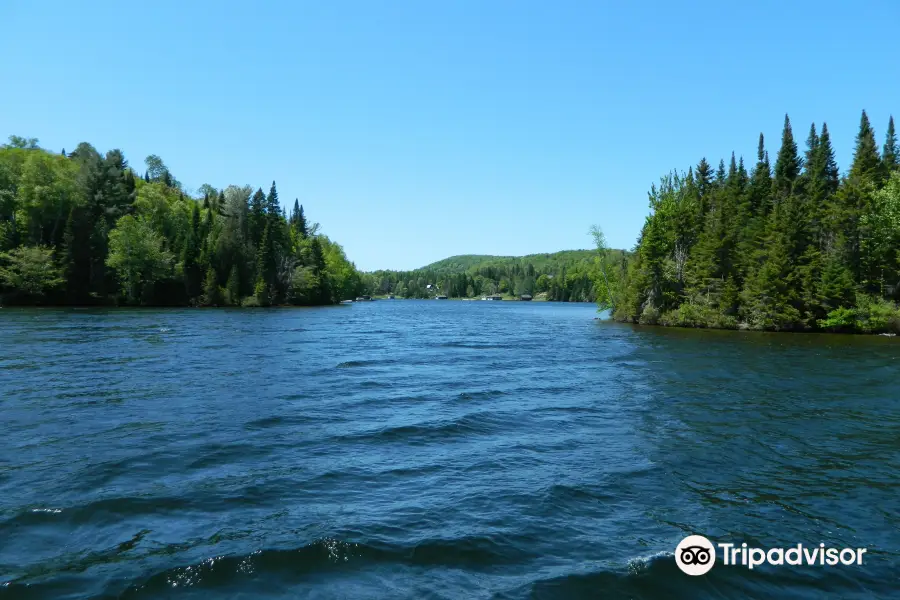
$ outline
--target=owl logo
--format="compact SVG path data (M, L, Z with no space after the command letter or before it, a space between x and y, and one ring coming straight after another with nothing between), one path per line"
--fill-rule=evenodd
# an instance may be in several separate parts
M675 549L675 558L677 566L685 573L692 576L702 575L708 572L715 564L715 550L713 544L706 537L697 535L691 535L682 540Z

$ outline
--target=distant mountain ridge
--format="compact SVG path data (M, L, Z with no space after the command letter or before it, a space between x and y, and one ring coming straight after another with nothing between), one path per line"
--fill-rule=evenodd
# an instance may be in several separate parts
M442 272L450 271L455 272L466 271L472 268L477 268L515 261L523 263L531 263L537 271L549 265L562 262L577 261L593 258L596 254L596 250L578 249L576 250L566 250L550 253L540 253L521 256L503 255L480 255L476 254L456 255L432 263L415 270L422 271L428 270Z
M379 270L363 274L365 287L372 295L391 295L408 298L429 298L439 294L454 298L470 298L498 294L511 298L523 296L559 301L596 301L596 286L600 276L597 250L582 249L519 256L467 255L452 256L410 271ZM607 260L619 262L623 260L625 252L613 249Z

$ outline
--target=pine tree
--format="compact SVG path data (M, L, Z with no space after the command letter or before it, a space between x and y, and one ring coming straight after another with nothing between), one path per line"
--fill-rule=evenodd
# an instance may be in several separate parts
M819 158L818 148L820 141L819 137L817 133L815 123L812 122L807 140L807 146L804 163L805 172L808 176L811 171L817 170L816 163Z
M883 169L885 176L889 176L892 171L897 170L900 165L900 148L895 130L894 121L893 116L890 116L885 142L882 153L882 157Z
M66 152L64 148L63 148L61 152L61 155L64 157L68 156L66 154Z
M814 136L812 131L807 143L807 156L804 175L805 185L805 208L807 215L810 239L821 251L830 241L827 234L829 217L832 211L832 197L837 188L838 182L838 172L827 128L827 124L823 124L821 136Z
M764 137L761 132L759 137L757 157L758 159L751 175L749 189L749 203L751 216L762 215L767 214L770 207L770 196L772 188L771 169L765 149L764 144Z
M289 222L292 231L293 231L302 238L305 236L301 228L301 222L304 221L298 199L295 199L295 203L291 215Z
M223 304L223 297L222 290L218 284L215 268L208 269L204 285L204 296L205 304L211 306L218 306Z
M724 159L720 159L719 165L716 174L715 178L715 182L716 186L720 188L725 186L726 180L726 173Z
M830 135L827 127L827 123L823 123L822 128L822 132L820 137L818 150L819 154L819 160L822 170L826 189L829 194L833 194L837 191L840 181L840 176L833 149L830 140Z
M326 263L321 245L318 237L313 237L311 243L312 267L319 283L319 287L317 291L317 298L320 303L331 303L331 290L326 271Z
M146 183L150 183L150 178L148 170L147 172L146 170L144 176L144 180Z
M63 235L61 263L66 284L67 301L71 304L81 304L87 300L90 292L91 268L91 262L90 249L83 209L74 206L69 213Z
M699 214L701 218L706 214L708 207L706 198L712 186L712 177L713 175L712 168L704 156L697 165L696 176L696 183L700 198L699 210Z
M249 239L255 251L258 248L262 239L263 231L266 225L265 212L266 197L260 187L252 196L249 203L248 219Z
M272 301L270 292L272 282L274 278L274 255L272 251L272 244L270 240L270 225L267 221L257 253L257 263L256 267L257 277L254 292L259 303L264 306L269 304Z
M878 178L881 161L879 157L875 139L875 133L871 126L865 110L862 111L859 131L857 135L853 161L850 171L850 176L856 178Z
M784 127L782 135L782 144L775 164L773 184L776 196L786 196L790 194L794 183L800 173L801 163L796 142L794 140L789 116L785 115Z
M303 239L309 236L309 231L306 218L305 219L304 209L302 205L300 205L299 210L297 224L297 229Z
M281 209L275 181L273 181L268 195L266 199L266 213L272 218L276 218L281 216Z
M192 300L200 296L201 277L200 260L200 246L198 242L200 237L200 214L198 205L194 201L191 216L191 226L185 237L185 240L182 255L185 289L188 299Z
M238 306L241 304L240 284L240 275L238 265L234 264L232 267L226 286L226 300L228 304Z
M275 254L273 250L273 243L270 224L267 223L264 230L262 239L257 252L257 276L265 283L267 287L272 285L274 281L275 271Z

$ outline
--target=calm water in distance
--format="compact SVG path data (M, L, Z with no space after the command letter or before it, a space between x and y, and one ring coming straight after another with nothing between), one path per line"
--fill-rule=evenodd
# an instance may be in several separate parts
M746 598L897 597L900 590L900 350L898 339L639 328L598 321L592 305L508 302L382 301L316 309L238 310L0 310L0 598ZM803 544L869 548L862 567L716 567L704 577L686 577L676 567L672 550L689 533L766 548Z

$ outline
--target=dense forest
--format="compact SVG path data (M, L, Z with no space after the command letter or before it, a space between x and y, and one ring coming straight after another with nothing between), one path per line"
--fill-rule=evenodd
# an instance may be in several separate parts
M527 294L542 299L557 301L597 301L595 288L598 275L597 252L592 250L573 250L547 254L537 254L520 257L477 255L464 255L451 257L412 271L375 271L364 275L365 285L369 293L377 295L393 294L399 297L416 298L429 298L439 294L454 298L468 298L497 294L515 297ZM624 254L620 251L610 251L619 261Z
M119 149L102 154L85 142L71 152L50 152L38 147L37 140L11 136L8 144L0 147L0 297L5 304L127 305L218 305L329 304L362 292L362 278L339 246L320 233L318 225L309 223L297 200L289 217L281 205L274 181L267 194L247 186L230 186L221 190L204 183L196 198L187 193L158 156L147 156L142 176L130 166Z
M623 321L680 326L805 331L813 330L874 332L900 331L900 314L896 302L900 293L900 151L892 117L880 151L872 125L863 111L850 170L840 175L827 125L810 127L803 155L797 147L789 118L785 117L781 143L773 167L760 134L756 163L748 172L742 159L719 162L717 170L704 159L685 173L667 174L649 193L651 212L643 227L631 259L626 262L605 260L613 295L601 294L600 305L613 308L614 317Z

